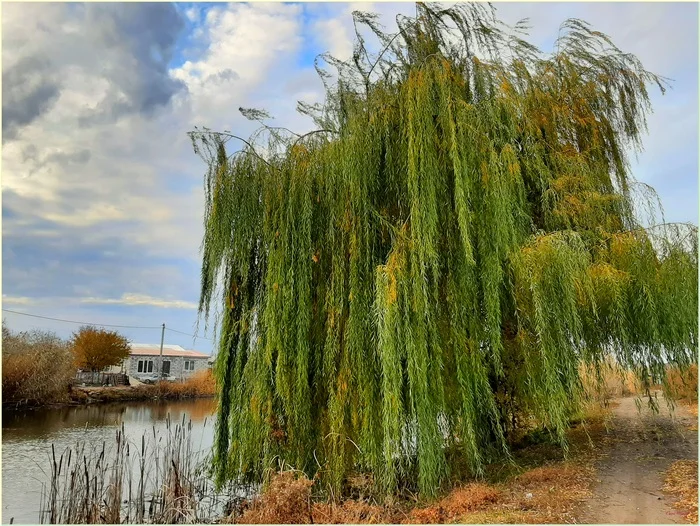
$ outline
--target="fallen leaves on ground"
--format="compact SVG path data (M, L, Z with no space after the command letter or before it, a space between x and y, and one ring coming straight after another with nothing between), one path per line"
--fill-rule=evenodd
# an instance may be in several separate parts
M684 517L688 523L698 524L698 461L690 460L681 460L673 463L666 473L664 489L680 499L673 506L688 513Z

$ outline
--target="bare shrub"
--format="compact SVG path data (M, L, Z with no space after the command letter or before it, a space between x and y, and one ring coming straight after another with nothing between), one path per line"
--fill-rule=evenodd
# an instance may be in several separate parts
M295 472L288 471L275 474L272 478L266 491L258 498L253 501L252 506L235 522L249 524L298 524L313 523L311 500L311 487L314 483L307 478L297 476Z
M49 331L35 330L27 332L13 333L3 325L2 356L2 388L4 404L27 405L57 402L62 402L68 399L69 387L76 371L72 354L66 342L62 340L54 333Z

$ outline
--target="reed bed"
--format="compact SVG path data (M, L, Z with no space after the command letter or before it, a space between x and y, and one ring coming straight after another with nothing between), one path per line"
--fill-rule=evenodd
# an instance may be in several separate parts
M168 417L165 433L158 433L154 427L142 435L139 442L130 441L122 428L116 431L114 442L97 445L81 443L58 454L52 445L49 481L42 490L41 523L56 524L177 524L210 523L227 514L256 488L231 484L217 491L209 475L210 458L208 452L198 451L193 448L192 425L184 419L174 425Z
M196 397L215 396L216 392L216 386L214 377L211 370L207 369L206 370L198 371L183 381L179 382L158 382L156 385L156 390L161 397L174 398L183 398Z

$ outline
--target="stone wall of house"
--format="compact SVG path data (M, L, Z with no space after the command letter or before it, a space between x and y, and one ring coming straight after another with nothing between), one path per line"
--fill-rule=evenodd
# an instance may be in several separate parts
M141 355L129 357L126 369L128 375L137 379L141 377L149 376L157 373L161 370L160 363L160 355L154 355L148 356ZM162 361L170 361L170 376L177 378L185 378L197 371L208 368L207 358L198 358L170 357L164 356ZM138 364L139 360L153 360L153 372L138 372ZM185 361L194 361L194 369L185 371Z

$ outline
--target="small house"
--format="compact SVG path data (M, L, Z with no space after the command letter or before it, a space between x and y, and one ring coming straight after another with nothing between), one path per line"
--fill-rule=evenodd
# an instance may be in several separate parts
M187 350L177 345L163 345L162 358L160 351L160 344L131 344L131 355L125 360L125 370L129 376L138 380L151 378L162 372L162 376L184 379L197 371L208 369L208 360L210 356L194 350Z

